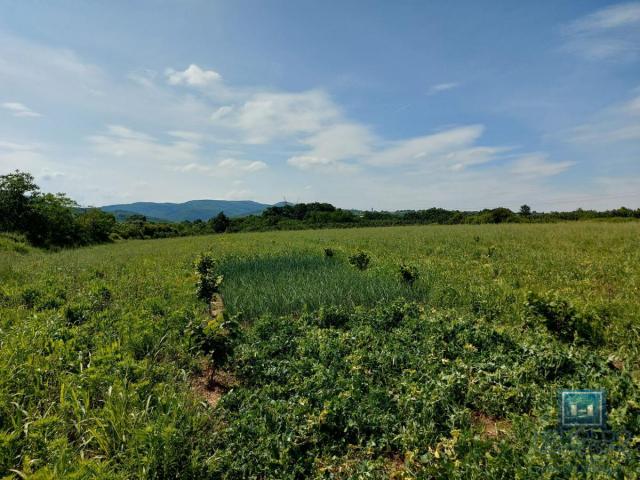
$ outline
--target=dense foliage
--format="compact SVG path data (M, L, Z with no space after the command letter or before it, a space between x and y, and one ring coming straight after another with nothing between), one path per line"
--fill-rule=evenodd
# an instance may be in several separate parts
M77 204L63 194L43 194L34 182L34 178L29 174L17 171L0 177L0 232L14 232L24 234L31 244L36 246L47 247L74 246L107 241L116 224L114 216L97 209L87 209L80 213L76 212Z
M557 212L543 213L533 212L528 205L523 205L518 213L503 207L472 212L432 208L425 210L388 212L382 211L356 211L340 209L328 203L288 204L268 208L258 215L230 218L222 212L211 218L192 221L170 222L135 214L118 214L118 222L114 215L94 208L79 208L76 203L63 194L42 194L31 175L17 171L0 177L0 232L23 233L33 245L44 247L76 246L122 239L152 239L217 233L280 230L295 230L315 228L333 228L430 224L454 225L459 224L540 223L577 220L612 219L627 220L640 218L640 209L632 210L624 207L602 212L578 209L572 212Z
M20 247L21 236L0 236L0 245L16 245L0 253L0 477L16 478L345 478L634 478L640 469L640 307L637 291L640 280L640 233L638 223L584 223L577 224L449 226L281 232L129 242L52 253ZM579 435L562 435L556 430L558 388L605 388L612 438L592 443ZM212 318L194 286L202 272L225 276L217 287L225 297L226 313ZM362 249L373 259L366 271L351 267L347 258ZM204 373L212 379L215 401L194 386ZM411 285L403 279L401 272L419 273ZM215 382L225 376L234 382Z

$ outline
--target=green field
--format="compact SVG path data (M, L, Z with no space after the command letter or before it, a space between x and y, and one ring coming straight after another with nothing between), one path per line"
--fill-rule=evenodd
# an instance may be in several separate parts
M0 242L0 463L0 478L332 478L636 478L640 469L640 223L577 223L402 227L236 234L125 242L52 253L15 246L9 238ZM605 388L610 425L618 438L588 446L579 434L571 438L557 433L557 393L560 388ZM194 261L201 252L211 252L218 263L226 309L223 326L209 319L207 304L196 297ZM371 266L363 272L350 266L348 257L361 249L371 256ZM398 269L403 263L415 266L420 276L412 286L402 282ZM214 372L213 393L198 387L203 371ZM334 249L334 257L325 257L324 248Z

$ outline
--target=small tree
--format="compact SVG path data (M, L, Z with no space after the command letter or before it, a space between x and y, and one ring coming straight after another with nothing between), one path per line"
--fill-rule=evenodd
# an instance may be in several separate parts
M210 220L210 224L212 229L215 233L224 233L229 228L230 224L230 219L223 213L225 212L220 212L218 215Z
M489 223L494 223L496 224L501 223L505 223L511 221L515 218L513 212L508 209L503 207L499 207L491 210L487 213L486 220Z
M33 245L40 246L72 246L81 243L81 229L76 219L75 211L77 204L63 194L48 194L36 194L30 202L31 210L29 217L29 223L25 229L26 236Z
M529 217L531 214L531 208L527 205L525 204L520 207L520 209L519 214L524 217Z
M213 294L218 292L223 280L223 276L218 273L218 265L211 253L203 253L197 258L195 263L197 278L196 289L196 293L199 298L209 302Z
M110 235L113 232L116 225L116 220L113 214L108 213L96 208L90 208L78 217L78 222L82 229L85 238L85 242L90 243L109 241Z
M34 183L34 178L31 174L16 170L15 172L0 176L0 231L19 231L23 232L30 222L31 205L32 199L39 193L39 187Z

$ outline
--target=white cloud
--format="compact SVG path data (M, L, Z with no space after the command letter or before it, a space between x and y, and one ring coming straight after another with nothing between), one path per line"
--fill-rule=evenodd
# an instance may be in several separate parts
M211 120L216 121L221 119L231 112L234 108L230 106L223 106L218 108L213 112L211 116Z
M99 135L94 135L87 137L95 152L108 156L124 158L128 161L158 163L158 162L173 163L195 161L201 145L193 141L173 140L169 142L162 142L151 136L120 125L108 125L106 133Z
M461 84L458 82L450 82L446 83L442 83L434 85L429 88L428 93L430 95L434 95L438 93L450 90L458 87Z
M264 162L260 161L253 161L241 160L230 158L226 158L214 164L196 163L190 163L183 166L175 167L174 170L182 172L193 172L216 177L226 177L261 171L267 169L268 165Z
M247 161L228 158L220 161L217 165L219 168L236 171L253 172L263 170L267 168L267 163L260 161Z
M498 155L511 150L511 147L490 147L478 146L450 152L441 157L449 168L454 171L461 171L470 166L483 164L496 160Z
M175 130L166 132L170 135L174 137L179 138L183 140L195 142L200 142L204 141L207 137L206 135L198 132Z
M332 159L308 155L292 156L287 161L288 164L298 169L305 171L315 171L325 173L353 173L359 169L354 165L345 163Z
M146 88L154 88L155 86L154 82L159 73L154 70L148 69L142 69L129 73L127 76L128 79Z
M177 71L170 68L165 71L169 85L183 85L199 87L205 87L221 80L222 78L220 74L212 70L205 70L194 64L191 64L185 71Z
M338 160L360 158L370 154L376 140L374 136L367 127L353 123L337 123L326 127L305 139L301 142L310 147L309 155L316 157Z
M0 151L10 152L21 151L33 151L39 148L35 145L18 143L0 140Z
M311 90L299 93L263 92L253 94L240 106L231 110L225 108L219 109L214 114L213 120L220 121L224 120L224 126L236 129L243 133L242 141L251 144L264 144L279 139L284 139L304 134L309 135L318 132L341 118L341 111L333 102L327 94L319 90Z
M481 136L484 128L482 125L472 125L468 126L457 127L433 134L395 142L393 145L373 155L367 159L367 163L378 166L384 166L423 163L428 163L441 160L443 156L467 149Z
M44 147L34 143L21 143L10 141L0 140L0 172L3 173L17 169L33 173L36 177L40 177L42 173L54 168L51 161L43 155Z
M630 2L609 6L578 19L569 25L568 29L577 32L590 32L602 30L607 30L640 24L640 2Z
M544 177L557 175L565 171L576 163L571 161L555 162L549 162L547 154L530 154L519 158L512 163L510 167L510 172L519 176L532 177Z
M562 30L566 40L565 49L591 60L613 59L618 60L635 60L640 52L640 2L631 2L608 6L578 19L564 26Z
M107 128L108 133L114 136L129 140L134 140L151 142L155 140L154 138L146 134L139 132L134 131L126 127L119 125L108 125Z
M619 104L607 108L593 116L589 121L573 129L569 133L567 138L574 143L587 146L591 146L601 144L609 144L631 142L637 143L640 139L640 96L636 96L628 100Z
M1 106L5 109L10 111L14 117L38 117L42 116L41 114L32 110L28 107L21 103L17 102L4 102Z

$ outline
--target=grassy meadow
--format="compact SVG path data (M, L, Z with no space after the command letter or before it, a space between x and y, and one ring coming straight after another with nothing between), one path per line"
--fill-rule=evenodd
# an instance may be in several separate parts
M640 463L640 222L576 222L552 224L422 226L249 233L124 242L52 253L24 247L9 237L0 241L0 478L275 478L638 478ZM607 390L608 422L616 438L597 442L557 432L557 391L561 388L603 388ZM223 324L209 318L208 305L195 295L194 261L201 252L211 252L224 279L221 288L226 308ZM362 250L372 259L366 270L352 268L347 258ZM401 281L400 264L414 265L420 277L412 284ZM206 376L206 389L195 387Z

